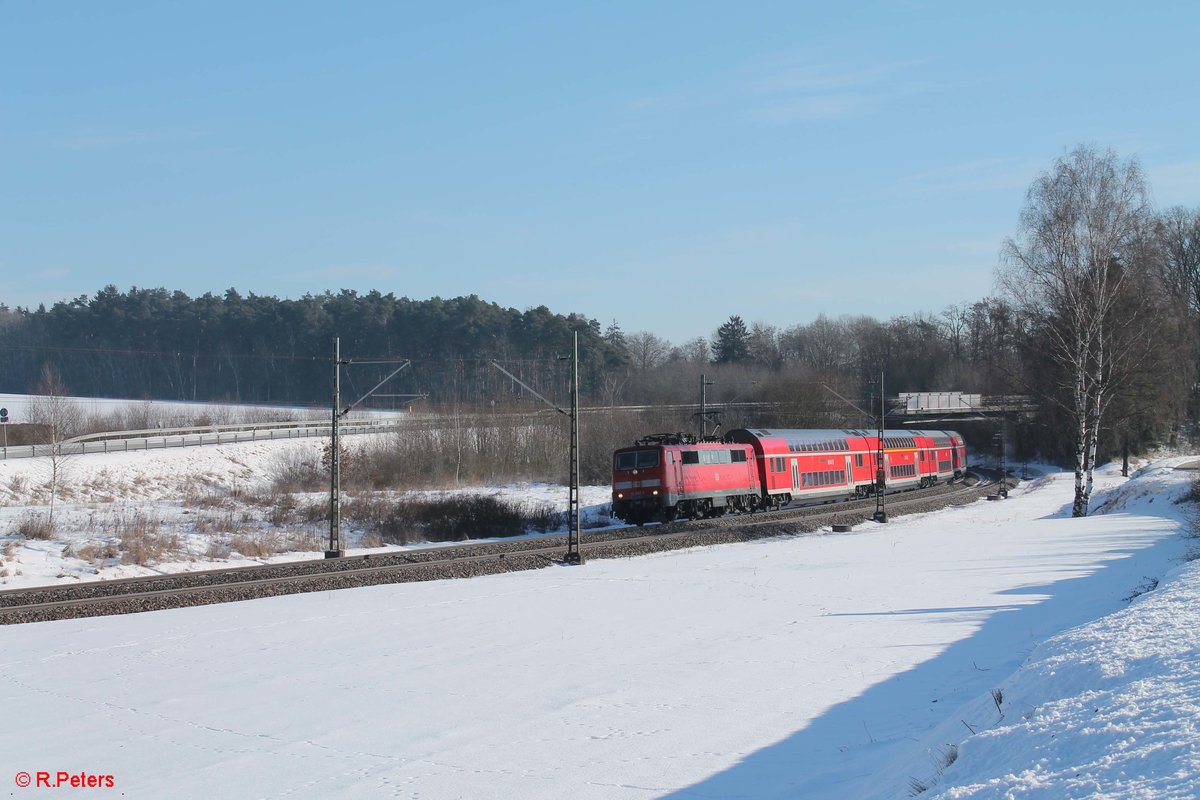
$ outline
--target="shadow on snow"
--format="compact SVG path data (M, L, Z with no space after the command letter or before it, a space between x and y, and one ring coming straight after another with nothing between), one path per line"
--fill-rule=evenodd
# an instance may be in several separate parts
M1162 575L1185 551L1182 537L1167 535L1143 547L1132 541L1103 551L1114 558L1087 575L1002 592L1010 596L1043 595L1049 599L1029 604L891 610L876 612L881 615L950 614L993 612L974 635L955 643L934 658L898 674L831 708L785 739L746 756L740 762L693 785L661 795L672 800L724 798L844 798L886 792L899 797L908 796L907 776L926 776L933 772L931 756L917 751L899 767L910 771L889 775L888 767L914 750L913 745L967 702L976 701L1004 683L1042 639L1126 607L1122 600L1149 575ZM983 719L965 720L978 732L999 721L995 714ZM965 724L955 742L972 735ZM892 787L876 781L893 781Z

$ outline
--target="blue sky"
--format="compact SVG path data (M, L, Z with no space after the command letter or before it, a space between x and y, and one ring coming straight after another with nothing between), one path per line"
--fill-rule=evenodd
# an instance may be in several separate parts
M989 295L1002 239L1013 232L1029 181L1080 141L1141 159L1159 205L1200 205L1200 104L1196 103L1200 6L1194 3L754 2L346 2L0 2L0 301L16 307L93 294L106 284L220 293L227 289L290 297L347 287L421 298L470 294L520 309L542 304L679 341L711 334L731 313L784 328L826 315L927 313Z

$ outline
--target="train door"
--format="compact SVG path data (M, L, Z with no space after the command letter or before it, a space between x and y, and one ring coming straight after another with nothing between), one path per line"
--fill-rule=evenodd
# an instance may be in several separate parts
M669 467L673 482L673 486L678 494L683 494L684 490L683 485L682 456L681 452L669 451L667 454L670 466ZM668 503L673 502L668 499Z
M852 463L852 456L848 455L845 458L845 472L846 480L842 482L853 486L854 482Z
M793 491L799 491L800 487L800 479L798 463L798 459L790 459L791 463L791 469L793 485Z

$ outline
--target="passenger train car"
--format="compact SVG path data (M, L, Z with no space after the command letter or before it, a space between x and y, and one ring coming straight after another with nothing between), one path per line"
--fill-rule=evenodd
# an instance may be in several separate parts
M883 464L878 463L879 445L877 432L860 430L735 429L720 440L697 440L685 434L661 434L640 439L635 446L617 450L613 462L613 515L631 524L776 508L794 502L822 501L867 496L877 492L922 487L963 476L968 464L962 436L952 431L883 431Z

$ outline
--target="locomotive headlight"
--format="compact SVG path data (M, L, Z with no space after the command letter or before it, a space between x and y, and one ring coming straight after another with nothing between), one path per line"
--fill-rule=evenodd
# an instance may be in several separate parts
M657 489L656 489L652 491L652 495L657 496L659 493Z
M618 493L617 496L618 499L623 499L624 496L623 493Z

